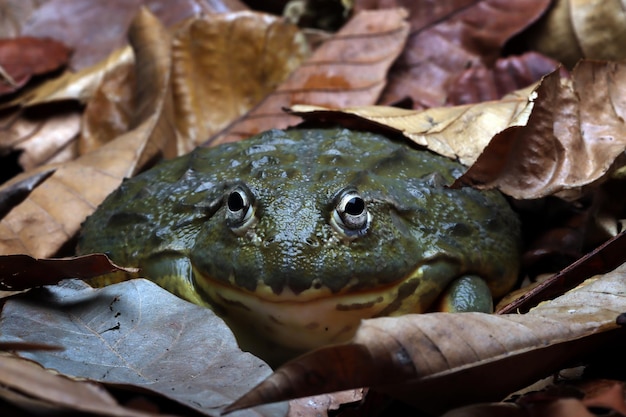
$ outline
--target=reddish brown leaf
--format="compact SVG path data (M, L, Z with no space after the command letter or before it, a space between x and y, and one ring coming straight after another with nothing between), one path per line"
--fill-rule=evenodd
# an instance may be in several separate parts
M460 105L500 99L509 92L523 88L539 80L545 75L557 68L557 62L538 53L530 52L524 55L498 59L492 69L484 66L477 66L468 69L451 78L447 89L448 95L446 104L455 105Z
M136 272L135 268L121 268L112 263L105 254L93 254L73 258L59 259L35 259L26 255L14 255L0 256L0 290L13 291L22 290L39 286L55 284L64 279L73 278L86 279L117 271Z
M580 196L583 187L603 178L626 147L626 101L626 63L584 61L573 70L571 82L561 79L557 71L546 77L536 91L537 95L533 109L526 125L511 127L496 135L473 166L454 185L471 184L487 188L496 187L505 193L519 199L538 198L557 193L564 198L576 198Z
M4 72L0 78L0 95L13 92L26 84L32 76L46 73L57 69L63 66L67 63L70 51L66 46L61 43L51 39L36 38L30 37L23 37L14 39L0 39L0 66Z
M239 121L218 135L211 138L207 143L212 145L224 142L237 140L271 128L284 128L299 122L298 118L284 113L282 109L296 103L316 104L335 108L356 105L365 105L375 103L386 82L386 76L388 68L401 51L408 32L408 25L404 20L406 13L398 8L378 11L362 12L354 17L333 37L324 43L290 78Z
M491 69L500 53L500 49L511 36L519 32L540 16L550 3L550 0L521 0L513 2L506 0L461 0L438 3L436 8L430 0L412 1L364 0L355 4L355 9L386 7L402 5L410 10L411 33L406 48L390 72L388 84L380 100L381 104L395 103L409 97L413 100L415 108L442 106L447 100L447 86L451 78L455 78L469 67L484 66Z

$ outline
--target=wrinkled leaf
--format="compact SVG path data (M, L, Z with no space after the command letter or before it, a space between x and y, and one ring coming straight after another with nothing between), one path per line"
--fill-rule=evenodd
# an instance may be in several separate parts
M117 188L124 177L129 177L161 155L175 155L175 136L171 131L172 107L166 86L169 79L169 49L151 40L163 38L163 29L148 12L141 13L131 29L131 41L137 44L136 60L138 68L138 77L142 82L138 84L137 107L130 124L133 129L97 150L58 168L52 176L0 222L0 254L23 253L39 258L51 257L62 245L78 231L80 224L110 192Z
M527 35L527 40L529 47L554 58L571 68L581 59L621 60L626 58L626 52L623 47L626 42L626 16L623 2L619 0L592 1L586 0L555 0L547 14Z
M242 116L282 82L298 67L308 54L304 37L299 33L298 28L275 17L258 13L241 12L187 21L174 35L172 46L174 62L172 86L176 102L176 124L180 135L189 143L178 154L186 153Z
M7 398L8 392L0 392L0 397L4 397L8 400L14 399L17 393L30 399L38 400L54 408L57 413L76 411L101 415L127 417L146 417L153 414L143 412L120 406L102 387L94 383L74 381L66 377L48 372L35 363L10 356L0 355L0 386L11 389L14 394ZM20 404L26 400L21 399L16 404Z
M238 140L272 128L284 128L299 122L298 118L284 113L282 109L297 103L302 103L325 106L334 108L368 104L375 104L386 82L387 70L401 51L408 33L408 25L404 20L406 13L400 9L387 9L376 11L362 12L353 17L340 31L318 48L310 58L281 85L241 119L206 143L212 145L224 142Z
M595 347L614 338L626 336L616 323L616 318L626 310L626 264L600 279L540 306L525 315L492 315L481 313L435 313L365 320L350 343L319 349L285 364L269 378L228 408L233 409L290 398L363 386L371 386L424 409L440 409L463 403L498 400L561 367L568 361L586 354Z
M45 36L61 41L75 50L70 63L73 69L79 70L99 62L117 48L123 47L126 42L126 34L131 22L142 6L149 7L165 25L169 26L191 16L203 13L223 13L229 11L246 9L244 5L237 0L204 1L184 0L135 0L116 2L105 0L90 0L88 5L72 0L47 0L35 9L30 18L22 28L22 35L41 37ZM102 27L106 21L106 30L93 30Z
M64 279L71 278L77 278L86 279L117 271L137 272L135 268L121 268L112 263L105 254L92 254L73 258L59 259L35 259L26 255L9 255L0 257L0 290L13 291L26 289L39 286L55 284Z
M70 50L59 42L49 39L44 39L27 37L12 39L0 39L0 67L3 73L0 77L0 95L13 92L26 84L32 76L46 73L57 69L65 65L69 57Z
M292 112L308 120L329 120L345 122L346 117L361 119L403 134L418 144L447 157L455 159L466 165L472 165L495 134L511 126L523 125L526 121L533 104L529 96L531 92L526 90L497 101L462 106L435 108L423 110L410 110L393 107L379 106L367 106L348 108L336 111L316 106L296 105L291 108Z
M514 126L496 135L474 165L453 185L470 184L487 188L496 187L505 193L518 199L533 199L555 194L563 198L574 199L580 196L585 186L602 179L610 170L616 159L626 148L626 63L583 61L573 71L571 80L562 79L557 71L544 79L536 91L537 97L531 113L525 126Z
M434 7L431 1L427 0L409 2L380 0L364 0L356 2L355 10L366 8L390 7L389 3L409 8L411 28L411 32L403 53L390 71L388 83L379 103L384 104L396 103L408 97L414 102L414 108L425 108L443 106L447 101L447 84L470 66L491 68L500 54L500 50L507 40L537 19L550 4L550 0L485 0L477 1L465 0L444 2Z
M2 313L0 339L6 341L46 342L61 346L65 350L58 352L21 352L20 355L64 374L112 384L132 385L158 393L208 415L217 416L223 407L248 390L271 372L269 367L251 354L240 351L230 329L208 309L184 301L146 280L133 280L95 290L78 281L72 281L70 286L54 286L7 301ZM249 411L240 415L257 416L280 416L286 413L286 403Z

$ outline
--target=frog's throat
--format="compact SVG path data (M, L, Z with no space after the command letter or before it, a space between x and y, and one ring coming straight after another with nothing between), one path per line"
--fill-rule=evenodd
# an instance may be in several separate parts
M328 289L309 290L296 295L291 292L284 292L278 295L267 289L253 292L235 287L213 279L194 270L195 284L202 298L219 314L226 320L236 334L240 332L253 332L277 344L298 350L308 350L327 344L346 341L353 335L362 319L383 316L392 316L413 313L422 313L429 308L440 294L443 286L454 278L458 271L442 263L433 275L433 265L421 265L403 278L391 284L361 291L334 294Z

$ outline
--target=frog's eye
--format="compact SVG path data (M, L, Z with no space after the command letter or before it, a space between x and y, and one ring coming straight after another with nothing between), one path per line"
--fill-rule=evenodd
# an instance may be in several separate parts
M250 190L246 187L242 185L239 185L231 190L226 199L226 224L236 233L243 233L254 223L254 198Z
M330 221L331 225L339 232L351 239L361 236L365 234L371 220L371 215L367 210L366 202L358 193L356 190L344 190L338 194L335 200L335 206Z

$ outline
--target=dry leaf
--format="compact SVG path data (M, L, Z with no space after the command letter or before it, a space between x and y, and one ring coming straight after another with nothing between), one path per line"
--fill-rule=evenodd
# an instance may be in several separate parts
M423 409L438 410L469 402L494 401L556 370L567 362L588 353L596 346L617 337L625 337L614 320L626 309L626 264L600 279L536 308L527 314L499 316L480 313L435 313L365 320L351 343L319 349L285 364L269 378L227 409L231 410L273 401L363 386L371 386Z
M0 38L13 38L20 35L22 26L28 19L35 8L38 7L41 0L7 0L0 2Z
M64 279L71 278L86 279L117 271L131 272L137 272L137 268L121 268L112 263L105 254L94 254L72 258L38 259L19 254L15 255L0 256L0 290L17 291L39 286L55 284Z
M22 35L41 37L49 37L63 42L75 51L71 60L71 67L76 71L95 64L126 43L126 34L131 22L142 6L148 7L167 27L186 18L203 13L222 13L247 8L237 0L204 1L184 0L137 0L118 2L103 0L90 0L88 7L83 3L70 0L47 0L36 9L22 28ZM102 27L105 21L106 30L93 30Z
M526 34L529 47L554 58L571 68L581 59L585 58L589 59L620 60L626 58L626 52L623 47L626 42L626 18L623 1L617 0L593 1L587 0L556 0L545 17Z
M4 217L12 208L20 203L39 185L54 173L54 169L49 169L37 173L21 181L13 181L9 184L4 186L0 191L0 218Z
M176 136L170 131L172 126L170 122L173 113L167 87L170 64L167 47L151 40L167 37L158 23L147 11L140 14L131 31L131 41L136 42L138 50L136 57L140 91L137 95L137 109L131 122L132 130L99 149L58 168L51 178L34 191L24 202L10 212L0 223L0 254L23 253L39 258L51 257L78 231L80 224L110 192L119 186L123 178L131 176L145 164L158 158L159 154L175 155L175 144L172 139Z
M336 111L316 106L295 105L291 108L292 112L308 120L340 120L347 115L365 120L395 131L400 132L418 144L447 157L458 160L465 165L471 165L478 157L494 135L511 126L524 125L534 103L528 98L531 93L528 89L498 101L453 107L434 108L423 110L411 110L382 106L367 106L348 108Z
M470 184L484 188L496 187L505 193L518 199L533 199L555 194L563 198L574 199L579 197L583 191L583 187L603 179L626 146L626 63L582 61L573 71L571 80L561 79L557 71L544 79L536 91L537 97L526 126L514 126L496 135L477 161L453 186Z
M35 363L12 356L0 355L0 386L10 389L14 395L20 395L27 398L18 398L17 405L30 399L37 400L49 405L58 413L77 412L92 413L96 415L107 416L134 417L147 417L153 415L121 406L102 387L94 383L74 381L66 377L48 372ZM7 391L2 391L0 396L8 400L15 399L13 395L9 397Z
M287 78L290 73L297 68L308 53L304 37L299 33L298 28L275 17L258 13L241 12L189 20L176 31L172 42L173 68L172 88L176 103L176 126L180 135L178 154L186 153L242 116Z
M410 12L411 33L404 51L390 72L389 81L379 103L383 104L396 103L408 97L414 101L414 108L435 107L444 105L447 101L447 84L470 66L491 68L500 54L500 49L510 37L519 32L539 17L550 4L550 0L488 0L474 1L462 0L445 2L433 7L431 0L412 1L364 0L355 2L355 10L366 8L390 7L396 5L408 7Z
M333 108L375 103L384 87L388 68L401 51L408 31L408 25L404 20L406 13L400 9L388 9L378 11L362 12L353 17L336 35L320 46L310 58L282 84L240 120L216 136L209 139L206 144L214 145L219 143L238 140L272 128L284 128L299 122L298 118L284 113L282 109L297 103L303 103L328 106Z
M146 280L133 280L95 290L80 281L74 280L63 286L51 286L7 301L2 312L0 338L5 341L45 342L63 347L64 351L42 351L20 352L20 356L34 360L46 368L54 369L62 373L110 384L130 385L157 393L208 415L218 416L223 407L267 376L272 371L264 362L250 354L240 350L229 327L210 310L184 301ZM277 404L248 411L240 416L280 416L286 414L286 404Z
M520 56L507 57L498 59L492 69L484 66L472 67L460 73L449 81L447 88L447 105L459 105L496 100L511 92L528 86L539 80L545 75L555 70L558 66L557 62L534 52L530 52Z
M22 37L14 39L0 39L0 68L3 73L0 77L0 95L13 92L25 85L32 76L46 73L60 68L65 65L69 57L70 51L65 45L53 40L28 37Z

